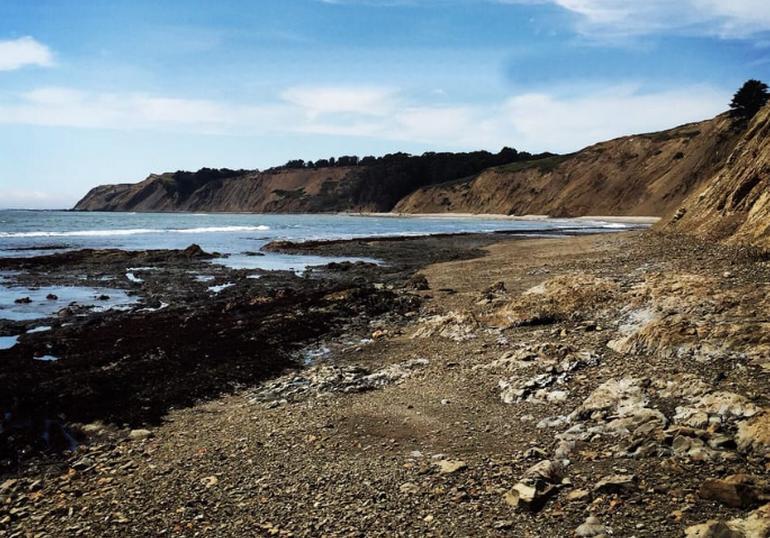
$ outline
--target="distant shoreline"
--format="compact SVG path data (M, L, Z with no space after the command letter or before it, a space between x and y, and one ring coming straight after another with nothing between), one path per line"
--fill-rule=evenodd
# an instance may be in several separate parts
M561 219L558 217L552 217L548 215L517 215L495 214L473 213L406 213L384 212L341 212L340 215L368 217L413 218L474 218L478 219L526 221L554 220ZM571 217L564 217L563 220L576 220L599 221L622 223L645 224L656 224L662 217L646 216L589 216Z
M211 211L94 211L71 209L38 209L0 208L0 211L25 211L54 212L59 211L77 213L102 213L127 214L136 213L159 214L199 214L232 215L331 215L363 217L402 218L443 218L448 219L459 218L495 220L530 221L563 220L581 220L636 224L655 224L660 221L662 217L648 216L598 216L590 215L575 217L554 217L542 214L520 215L513 215L488 213L414 213L392 212L349 212L289 213L233 212Z

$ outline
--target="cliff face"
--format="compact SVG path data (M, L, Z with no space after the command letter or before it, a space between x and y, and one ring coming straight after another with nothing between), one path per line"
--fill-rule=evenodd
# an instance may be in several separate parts
M324 203L325 195L338 194L340 182L349 183L353 169L345 167L314 170L283 170L271 172L245 172L225 177L217 177L189 186L174 173L154 174L138 184L124 184L100 186L93 189L75 206L75 210L96 211L201 211L224 212L283 212L320 210Z
M427 153L420 156L393 154L378 158L370 157L347 166L330 166L327 160L322 167L309 167L301 161L294 161L294 165L261 172L255 171L202 169L197 172L180 172L152 175L140 183L99 186L93 189L75 206L75 210L98 211L209 211L232 212L320 212L347 211L390 211L401 198L422 186L474 175L491 166L533 159L539 157L506 148L497 154L482 151L467 153Z
M662 132L625 137L594 145L571 155L553 157L530 163L517 163L490 169L470 179L421 188L399 202L394 211L410 213L431 212L469 212L511 214L548 214L553 216L608 215L634 215L661 216L676 208L684 199L722 166L736 143L737 136L728 117L721 115L711 120L682 126Z
M458 213L545 214L553 216L608 215L677 216L666 220L670 228L709 236L753 240L767 236L768 187L767 170L770 160L764 144L770 125L770 111L764 109L746 129L738 129L728 115L659 132L625 137L597 144L570 155L528 155L506 149L495 155L487 152L459 153L431 153L416 157L398 153L376 159L368 158L357 165L310 167L303 164L260 172L204 169L197 172L180 172L152 175L140 183L102 186L95 188L74 207L78 210L127 211L313 212L360 211L392 211L408 213Z
M661 229L682 232L705 238L733 243L749 244L766 249L770 248L770 105L766 105L752 120L721 170L682 203L680 208L660 225Z

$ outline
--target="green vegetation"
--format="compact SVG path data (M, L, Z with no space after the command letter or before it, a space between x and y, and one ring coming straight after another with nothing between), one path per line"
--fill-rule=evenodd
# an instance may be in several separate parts
M767 84L758 80L752 79L744 83L742 87L736 92L730 104L731 112L733 116L742 120L746 120L750 119L763 107L770 97Z
M306 196L304 186L294 190L290 190L276 189L272 192L277 196L283 199L290 199L294 200L296 199L300 199Z
M550 155L546 157L538 159L512 163L497 167L495 170L502 172L511 173L517 172L533 168L537 168L542 173L547 173L552 171L575 154L567 154L565 155Z

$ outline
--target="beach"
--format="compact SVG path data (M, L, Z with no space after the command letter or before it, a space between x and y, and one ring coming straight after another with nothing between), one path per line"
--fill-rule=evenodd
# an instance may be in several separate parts
M274 275L270 292L251 287L268 277L241 280L200 304L187 300L153 314L134 314L70 329L96 347L100 333L120 351L84 370L40 377L40 388L67 403L67 430L82 443L75 452L31 457L5 476L0 522L17 532L119 536L263 533L276 536L423 535L569 535L590 516L618 536L680 536L684 528L712 518L740 517L744 512L716 499L702 484L734 474L762 475L767 442L758 423L766 406L767 332L759 329L767 312L768 264L748 251L644 232L527 239L499 234L275 244L265 250L381 258L386 264L335 263L322 269L310 288L294 274ZM70 403L100 396L102 371L132 388L110 408ZM162 336L174 322L180 337L164 348ZM133 368L119 358L130 349L142 360ZM172 273L181 255L165 255ZM530 484L536 488L531 500L521 495ZM163 374L167 360L176 370Z

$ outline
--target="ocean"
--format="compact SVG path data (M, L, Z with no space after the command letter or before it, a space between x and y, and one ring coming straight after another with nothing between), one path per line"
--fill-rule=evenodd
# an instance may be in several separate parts
M511 230L535 236L563 232L608 232L631 228L635 225L596 221L561 219L535 220L514 220L472 217L415 217L296 214L99 213L45 211L2 210L0 214L0 257L39 256L69 249L108 248L131 250L160 249L182 249L195 242L208 252L218 252L228 256L210 261L238 269L291 270L300 273L307 267L351 258L339 258L266 252L263 256L248 255L260 250L266 243L276 240L300 241L381 236L410 236L470 232L489 232ZM105 290L91 288L19 289L12 284L12 279L0 272L0 319L34 319L52 315L55 305L45 300L47 294L52 293L67 302L90 303ZM101 304L100 308L117 308L131 303L130 299L113 289L109 294L112 302ZM19 305L14 301L21 295L30 296L32 303Z

